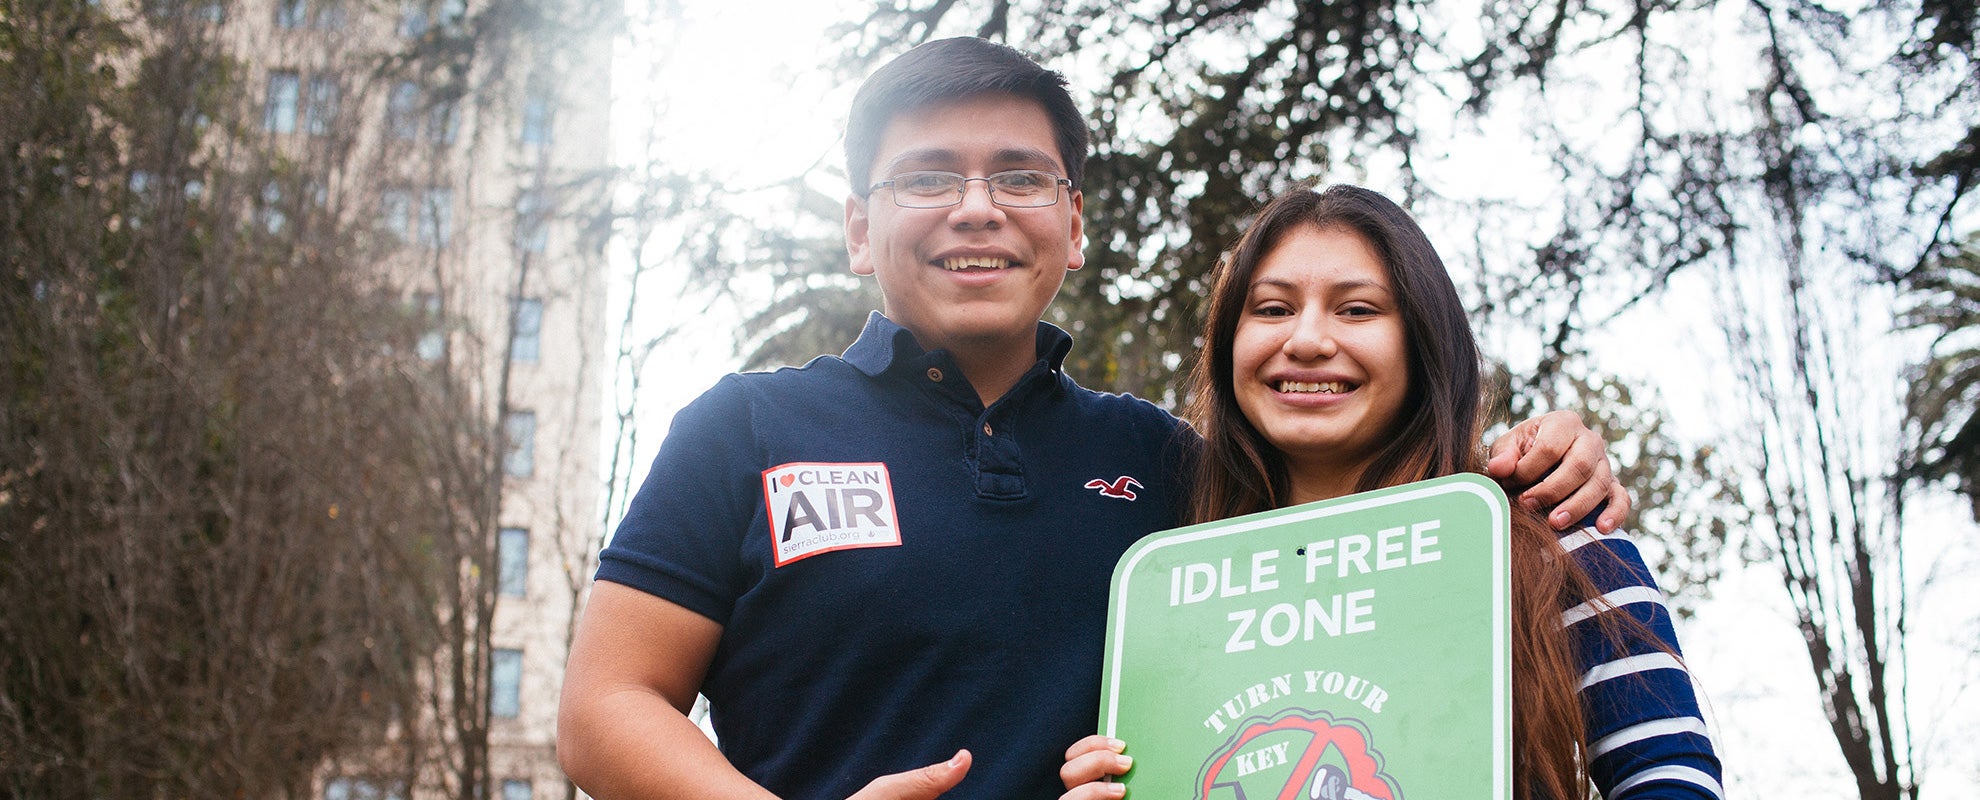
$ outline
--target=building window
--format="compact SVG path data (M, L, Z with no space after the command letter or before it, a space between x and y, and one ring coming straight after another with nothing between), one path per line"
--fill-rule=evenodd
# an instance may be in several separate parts
M504 421L507 449L504 458L504 469L506 474L513 477L530 477L534 472L534 437L536 430L536 416L532 411L509 412Z
M411 209L410 193L402 189L387 189L380 192L380 224L396 241L405 242L409 237L408 219Z
M502 782L502 800L532 800L532 786L528 781L517 779L507 779Z
M417 138L419 125L418 110L420 92L417 84L410 81L401 81L394 86L389 96L386 117L386 127L391 137L400 140L412 140Z
M458 25L464 19L466 12L466 0L439 0L435 9L433 0L402 0L397 31L402 38L416 38L425 34L437 18L439 24L447 26Z
M397 27L398 34L404 38L416 38L424 34L428 26L428 18L425 3L421 0L404 0L401 4L399 20Z
M304 27L307 23L308 11L306 0L277 0L275 21L278 27L291 29Z
M426 191L419 207L419 217L418 238L419 243L430 248L441 248L447 246L451 233L451 191L443 188L431 188Z
M367 778L337 777L326 782L324 790L324 800L404 800L404 791L397 783L387 783Z
M498 591L502 596L525 597L527 593L527 576L529 556L529 534L526 528L502 528L498 534Z
M512 719L519 716L520 686L522 667L522 650L499 648L492 652L490 682L490 716L499 719Z
M283 209L283 194L280 184L271 181L265 184L260 196L260 219L262 226L268 233L278 235L282 232L286 225L286 215Z
M441 314L441 297L434 293L421 293L416 298L417 309L425 325L415 347L416 354L423 360L432 361L440 359L445 353L446 339Z
M314 28L333 30L342 28L346 21L346 13L340 1L333 0L323 3L313 3L309 0L277 0L275 11L275 22L278 27L288 29Z
M134 228L142 227L145 218L154 211L157 201L153 191L154 177L151 172L143 170L133 170L128 176L128 186L135 202L128 209L127 222ZM35 299L45 299L39 296Z
M217 24L225 21L225 7L220 0L150 0L144 4L147 14L155 18L179 18L204 21Z
M401 243L411 240L429 248L442 248L449 244L451 238L452 190L435 187L422 192L403 189L386 189L381 191L379 221L382 228L396 240Z
M295 129L299 97L299 75L293 71L274 71L269 74L267 87L264 126L267 131L277 133L292 133Z
M547 246L547 220L549 209L541 192L532 190L519 193L515 205L516 218L515 245L519 251L529 253L543 253Z
M459 126L457 111L458 104L455 100L436 104L427 112L428 136L434 144L453 144L457 138Z
M542 300L537 298L524 298L516 302L514 318L514 327L511 344L510 355L512 362L533 363L539 361L543 304Z
M552 108L549 98L540 94L532 93L525 99L522 115L520 138L521 144L533 154L538 154L550 144L552 132Z
M305 115L307 133L318 136L328 135L334 128L338 108L339 88L334 78L319 76L310 80Z

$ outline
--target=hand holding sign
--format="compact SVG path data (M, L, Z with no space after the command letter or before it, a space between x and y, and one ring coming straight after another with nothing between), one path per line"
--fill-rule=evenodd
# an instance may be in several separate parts
M1111 800L1124 796L1127 787L1123 784L1103 781L1125 774L1132 764L1132 758L1123 754L1125 742L1101 735L1094 735L1083 738L1068 749L1065 762L1060 771L1061 778L1068 790L1060 800Z

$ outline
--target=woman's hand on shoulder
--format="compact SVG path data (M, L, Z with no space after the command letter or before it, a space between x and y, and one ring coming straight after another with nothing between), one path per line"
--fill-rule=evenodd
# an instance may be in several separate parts
M1097 734L1080 739L1067 750L1065 763L1060 770L1062 781L1068 790L1060 800L1108 800L1124 797L1126 789L1124 784L1109 782L1105 779L1125 774L1132 765L1132 758L1122 753L1125 745L1122 741Z

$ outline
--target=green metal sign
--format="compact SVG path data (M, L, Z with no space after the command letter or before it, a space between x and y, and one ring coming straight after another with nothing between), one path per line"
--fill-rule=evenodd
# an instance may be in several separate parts
M1135 765L1125 777L1130 796L1152 800L1417 800L1510 797L1508 505L1502 490L1482 476L1460 475L1150 535L1126 552L1112 578L1099 731L1126 741Z

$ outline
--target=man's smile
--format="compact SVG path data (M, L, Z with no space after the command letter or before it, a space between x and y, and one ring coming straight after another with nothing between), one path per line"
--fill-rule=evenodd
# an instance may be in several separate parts
M960 256L941 259L935 263L948 271L960 271L970 269L1003 269L1013 266L1013 262L1004 258L985 256Z

